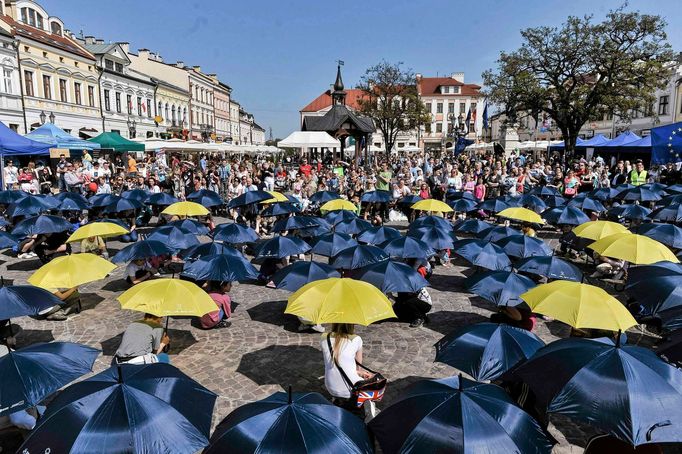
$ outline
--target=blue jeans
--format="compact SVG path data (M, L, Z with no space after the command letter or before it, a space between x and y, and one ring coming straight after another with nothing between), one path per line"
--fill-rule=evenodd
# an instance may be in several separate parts
M170 364L170 358L168 354L164 353L160 353L156 355L160 363L165 363Z

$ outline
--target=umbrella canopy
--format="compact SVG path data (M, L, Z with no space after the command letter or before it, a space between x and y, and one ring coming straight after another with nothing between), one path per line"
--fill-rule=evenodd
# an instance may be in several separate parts
M62 217L49 215L41 215L29 218L20 221L11 232L14 236L22 238L36 234L43 234L64 232L72 229L73 225Z
M174 221L170 222L165 226L170 226L177 227L196 235L207 235L209 232L209 228L204 224L196 220L192 219L181 219Z
M466 219L456 223L453 227L453 232L470 233L476 234L495 226L487 222L476 219Z
M536 286L535 282L527 277L508 271L483 271L475 274L465 280L465 286L471 292L490 302L499 306L516 306L523 303L519 296Z
M468 212L473 210L477 208L478 203L476 201L464 198L460 199L454 200L448 202L448 205L456 212Z
M144 144L128 140L124 138L119 134L114 132L105 132L87 141L98 144L104 149L113 149L114 151L121 152L140 151L144 152L145 148Z
M373 264L385 261L390 258L381 248L370 245L359 244L354 246L349 247L341 251L331 258L330 265L337 269L345 269L347 270L361 268Z
M400 233L396 228L381 226L376 227L371 227L365 230L358 235L357 240L366 244L377 245L401 237Z
M88 203L93 207L103 207L109 204L114 201L119 197L114 194L101 193L103 194L94 194L88 199Z
M312 261L297 261L279 270L273 275L272 280L278 289L285 289L292 292L295 292L308 283L333 277L340 278L341 274L332 267L328 265Z
M222 254L206 255L186 265L182 271L181 276L190 278L199 281L214 281L223 282L246 281L258 279L259 273L257 269L242 256Z
M451 230L447 230L437 227L423 227L413 228L412 226L408 232L408 235L425 243L437 250L452 249L454 242L458 239L451 232Z
M511 269L511 263L508 257L500 247L495 244L491 243L486 240L472 239L464 239L456 242L453 247L454 252L455 252L473 265L492 270L507 270Z
M581 210L575 207L567 206L557 207L546 210L541 215L548 223L556 225L572 225L576 226L584 223L590 221L590 218Z
M103 279L117 267L115 265L101 257L90 253L81 253L57 257L55 258L38 269L29 277L28 282L33 285L47 289L73 288L91 282Z
M90 237L94 237L98 236L102 238L115 237L129 233L129 230L113 223L103 222L99 222L95 223L91 223L84 225L76 230L67 240L67 243L81 241Z
M355 212L357 208L354 204L349 201L342 199L333 199L323 204L320 208L321 211L328 211L347 210Z
M495 380L518 364L532 357L539 349L545 345L543 341L530 331L505 324L498 324L485 322L467 326L452 332L444 337L435 344L436 350L436 356L435 361L447 364L467 373L479 381Z
M367 325L377 321L396 317L393 311L391 303L383 293L374 286L368 283L348 278L330 278L308 283L289 297L285 313L296 315L317 324L326 323L343 323Z
M275 222L272 228L272 232L280 232L292 230L300 230L319 227L323 221L311 216L290 216L284 219L281 219Z
M178 279L155 279L142 282L132 287L117 297L122 309L127 309L155 315L159 317L172 316L196 316L200 317L216 310L216 304L208 294L194 283Z
M561 193L554 187L548 186L536 186L529 191L528 194L537 195L535 196L543 197L550 196L548 197L556 196L560 197Z
M406 259L420 259L425 260L435 255L435 251L426 243L418 239L407 236L401 236L398 238L393 239L381 244L380 246L391 258Z
M533 194L525 194L520 197L518 202L522 206L530 209L537 213L540 213L548 207L547 203L539 197Z
M127 246L120 250L111 260L114 263L123 263L138 259L146 259L152 257L167 255L171 255L175 253L175 251L164 243L160 241L146 240L141 240Z
M651 210L638 204L623 204L625 205L614 206L608 211L608 215L613 217L622 218L629 220L635 220L633 219L643 220L647 218L651 214Z
M19 239L12 235L6 232L2 231L0 231L0 249L9 248L16 246L19 243Z
M0 358L0 377L0 416L2 416L35 406L48 396L63 386L90 372L95 361L101 351L86 346L68 342L55 342L51 343L39 343L14 351L10 351Z
M234 256L244 258L242 253L230 246L219 242L208 242L187 249L180 252L179 256L187 260L193 260L204 256L218 254L225 254Z
M338 233L357 234L368 229L372 227L372 224L365 220L360 218L355 218L351 220L339 222L334 224L334 231Z
M4 204L8 205L26 197L27 193L23 191L19 190L4 190L0 192L0 204Z
M294 213L298 213L301 211L295 204L288 202L279 202L270 204L261 212L261 216L265 217L280 216Z
M547 412L565 415L593 426L635 446L648 443L682 442L682 371L664 362L651 351L641 347L615 344L609 338L593 339L569 338L556 341L539 350L533 357L513 372L514 376L520 378L530 386L541 404L548 404Z
M392 200L392 196L391 192L383 190L376 190L374 191L368 191L364 193L361 198L361 202L368 203L387 203Z
M559 280L539 285L520 296L534 312L552 317L576 328L587 328L617 331L624 331L637 324L635 320L625 307L620 302L600 288L595 286L564 280Z
M552 444L538 423L529 415L515 405L502 388L494 385L474 382L460 377L420 381L409 387L400 398L369 422L369 428L376 437L383 452L387 454L406 453L525 453L550 453Z
M409 265L391 260L387 260L382 262L377 263L360 268L351 273L353 278L367 282L379 288L383 293L402 292L416 293L430 284L422 275Z
M27 285L0 286L0 320L6 320L17 317L29 315L36 315L40 312L56 305L61 305L62 301L50 292L38 287Z
M573 264L565 260L555 256L534 256L519 261L516 265L517 271L535 275L547 277L549 279L558 279L582 282L583 275L579 268Z
M452 224L447 220L439 216L431 215L419 217L412 222L411 222L409 226L410 230L425 227L437 227L447 232L452 231Z
M180 201L179 199L169 194L164 192L159 192L161 193L157 193L149 195L146 201L147 204L158 206L168 206Z
M602 238L618 233L624 233L629 232L626 227L618 223L607 221L590 221L577 226L573 229L573 233L577 236L583 238L591 239L596 241Z
M24 137L18 134L2 123L0 126L0 155L4 156L21 155L40 155L49 154L49 150L52 146L51 145Z
M254 191L248 191L232 199L228 203L228 207L233 208L259 203L272 198L272 195L266 191L258 190Z
M501 239L496 242L504 251L508 256L516 258L525 258L535 256L547 256L552 255L552 251L542 239L526 236L528 235L512 235Z
M637 201L644 202L657 201L662 199L665 194L660 192L656 192L646 188L642 186L637 186L632 188L626 189L617 195L616 198L627 201Z
M191 454L197 452L207 445L213 409L217 396L169 364L133 365L125 364L111 368L67 388L49 405L46 412L20 449L32 452L43 452L48 447L54 452L105 452L132 453L149 452L152 447L154 452Z
M566 205L567 200L564 198L560 196L543 196L542 199L547 205L549 207L560 207Z
M591 198L586 194L579 194L568 202L567 205L573 207L579 208L584 211L587 210L591 211L600 212L606 211L606 209L600 201L596 199Z
M278 392L263 400L247 404L238 408L228 415L217 427L204 454L218 454L226 452L261 453L269 452L314 453L333 452L359 454L369 454L374 452L364 424L359 418L333 405L318 393L288 393Z
M478 204L478 209L481 210L493 213L497 213L511 207L508 203L503 200L499 198L489 199L482 202Z
M7 208L6 215L12 218L23 216L35 216L51 208L45 204L42 199L32 196L27 196L13 203Z
M451 188L449 188L446 192L446 199L454 200L455 199L463 199L476 200L473 194L470 192L457 191Z
M314 203L324 203L332 200L341 199L340 195L336 192L328 191L318 191L310 196L309 200Z
M671 224L646 223L639 226L637 230L637 233L645 236L664 244L669 247L677 249L682 249L682 228Z
M147 241L158 241L163 243L168 247L175 250L180 250L195 246L200 243L195 234L187 230L174 226L162 226L154 229L147 237Z
M172 216L201 216L209 214L209 210L203 206L199 204L194 202L185 201L183 202L176 202L164 209L161 213Z
M481 239L485 241L490 241L495 242L497 241L513 235L520 235L523 233L521 231L509 227L496 225L486 230L479 232L476 236Z
M143 202L147 200L151 194L148 190L142 189L130 189L132 190L127 190L121 193L121 197L127 199L134 200L139 202Z
M291 256L307 253L312 248L307 243L300 239L295 237L277 236L257 243L254 249L254 257L257 259L264 259L269 258L280 259Z
M207 208L215 206L220 206L224 204L224 202L218 193L214 191L205 189L201 189L201 190L193 192L186 197L186 199L200 204Z
M289 198L285 195L277 191L267 191L271 196L271 198L267 200L262 201L261 203L263 204L267 204L279 202L290 202Z
M614 188L598 188L593 190L588 193L592 198L602 201L607 201L616 198L620 191Z
M643 306L646 314L656 316L662 311L678 308L682 306L682 265L678 263L666 262L659 262L652 265L637 266L630 268L626 288L627 293Z
M320 255L330 257L337 255L340 252L350 247L358 245L357 241L348 234L332 232L313 239L314 243L313 242L312 253Z
M335 210L337 211L332 211L328 213L324 216L324 220L326 220L331 225L335 225L342 222L347 222L352 220L358 218L358 217L355 211L341 210Z
M230 244L242 244L256 241L260 238L253 228L237 223L231 223L229 224L221 224L216 227L212 234L214 241L223 241Z
M121 197L113 196L108 204L103 208L103 213L117 213L131 210L135 210L139 209L143 207L143 203L138 201L134 199L128 199Z
M411 209L416 210L431 212L448 213L454 210L448 205L446 203L439 200L431 199L426 199L417 202L411 206Z
M511 207L503 210L497 213L497 216L518 221L539 224L543 224L544 220L536 213L526 208L518 207Z
M89 204L85 201L83 201L71 198L64 198L59 204L56 208L59 211L81 211L85 210L89 208Z
M649 214L649 217L652 219L663 222L673 222L675 223L682 222L682 203L676 202L663 207L658 208Z
M619 259L635 264L649 264L661 261L667 261L678 262L677 257L664 245L657 241L642 235L623 233L618 233L601 239L589 245L588 247L603 256Z

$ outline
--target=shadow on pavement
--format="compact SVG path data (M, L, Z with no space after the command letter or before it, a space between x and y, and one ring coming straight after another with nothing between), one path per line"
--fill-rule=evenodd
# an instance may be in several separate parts
M106 283L102 288L103 291L118 292L123 292L129 289L130 286L125 279L116 279Z
M270 324L283 327L286 331L293 332L298 332L299 321L296 317L288 314L283 314L287 304L287 301L281 300L283 301L266 301L246 310L250 318L254 321Z
M445 335L460 327L482 322L489 321L489 318L475 313L452 311L439 311L428 314L428 322L423 326L431 330L439 333Z
M198 342L197 340L191 332L187 330L180 330L169 328L168 331L168 335L171 339L169 355L171 355L179 353ZM123 332L115 336L100 342L103 356L114 356L121 342L123 336Z

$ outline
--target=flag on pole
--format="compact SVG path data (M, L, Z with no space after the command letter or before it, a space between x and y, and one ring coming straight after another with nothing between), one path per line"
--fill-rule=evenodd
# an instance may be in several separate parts
M682 121L668 125L656 127L651 129L652 154L651 164L664 164L670 162L678 162L682 160Z
M483 129L486 130L488 129L488 105L486 101L482 117L483 123Z
M474 108L472 115L472 121L474 125L474 130L476 133L476 126L477 112L477 108L478 107Z
M470 129L471 115L471 110L468 110L465 122L467 133L468 134Z

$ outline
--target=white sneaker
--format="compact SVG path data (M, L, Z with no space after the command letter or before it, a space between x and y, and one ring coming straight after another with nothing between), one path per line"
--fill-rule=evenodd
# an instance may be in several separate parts
M17 255L17 258L21 259L25 259L28 258L28 254L26 253L21 253Z
M33 252L28 252L30 253L27 253L28 258L33 258L37 257L37 254Z

